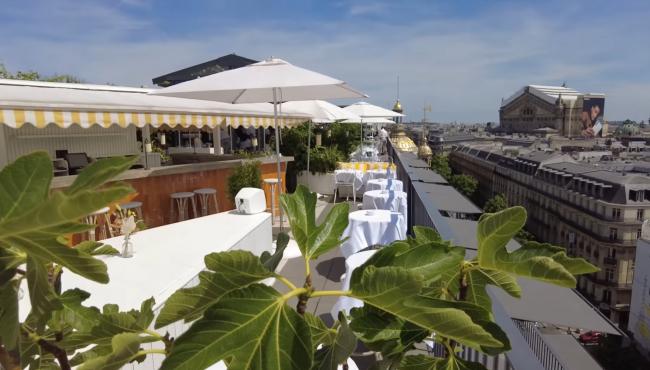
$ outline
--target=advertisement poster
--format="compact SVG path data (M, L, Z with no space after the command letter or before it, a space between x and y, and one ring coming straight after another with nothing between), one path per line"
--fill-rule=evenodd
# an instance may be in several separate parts
M582 110L580 113L579 120L581 135L585 137L602 137L604 122L604 111L605 97L596 97L584 96L583 99Z

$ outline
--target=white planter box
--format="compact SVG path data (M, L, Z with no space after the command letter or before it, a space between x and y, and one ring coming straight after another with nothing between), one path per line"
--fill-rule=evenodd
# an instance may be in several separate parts
M301 171L297 176L297 183L303 185L307 186L312 192L316 192L320 194L328 195L332 195L334 192L334 173L322 173L310 174L307 176L307 171Z

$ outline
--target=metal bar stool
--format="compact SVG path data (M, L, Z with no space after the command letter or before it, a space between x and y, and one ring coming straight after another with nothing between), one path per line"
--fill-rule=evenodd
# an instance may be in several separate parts
M188 219L188 200L190 200L194 217L197 217L196 205L194 197L194 193L190 192L179 192L170 194L170 202L171 200L170 209L170 222L184 221L184 220ZM176 218L175 209L178 208L178 218Z
M95 225L96 227L88 231L88 240L97 241L97 236L96 232L99 228L99 240L106 239L113 236L112 231L110 225L110 214L109 216L110 209L109 207L105 207L101 209L96 211L85 217L84 223L91 225ZM99 220L100 224L97 224Z
M192 191L198 198L202 216L207 216L209 213L210 199L211 197L214 203L215 213L219 212L218 200L216 195L217 193L216 189L212 188L202 188Z
M138 219L142 220L143 219L142 212L142 207L143 203L139 201L133 201L121 204L120 203L120 208L125 211L127 211L127 212L131 210L135 212L138 218Z
M275 199L276 189L279 194L279 180L276 178L267 178L269 179L264 179L264 184L266 188L270 188L271 194L271 206L269 207L272 214L272 218L274 221L275 217L275 211L279 206L279 204L277 208L276 205Z

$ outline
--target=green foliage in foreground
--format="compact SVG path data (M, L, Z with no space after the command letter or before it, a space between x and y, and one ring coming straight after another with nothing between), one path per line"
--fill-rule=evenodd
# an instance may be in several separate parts
M89 229L78 220L95 210L117 201L132 191L127 185L105 183L130 166L134 159L118 158L97 162L88 167L66 191L50 193L51 163L45 153L37 153L21 158L0 173L0 364L7 369L68 369L75 365L82 369L117 369L132 361L143 361L148 354L164 355L161 369L202 369L222 360L232 369L334 369L351 355L358 341L383 355L382 368L425 369L483 369L482 365L456 358L456 346L465 345L491 355L510 350L508 338L493 320L490 299L485 290L487 285L497 286L516 298L523 295L515 276L523 276L566 287L575 287L575 275L591 273L597 269L583 260L568 257L563 249L546 244L528 243L513 252L505 247L526 221L525 209L515 207L481 217L478 229L478 256L466 260L466 249L442 240L434 230L415 226L414 237L382 247L365 264L353 272L349 291L319 291L311 285L310 262L342 244L341 236L347 225L348 209L346 204L336 205L319 225L315 216L316 195L301 187L292 195L282 195L281 204L289 218L291 230L305 261L305 280L295 283L275 272L289 239L281 233L275 254L265 253L259 257L242 250L208 254L204 259L206 270L200 273L198 286L178 290L168 299L154 323L153 298L143 302L139 310L122 311L112 303L99 308L83 305L90 294L75 288L60 293L56 288L61 269L101 283L109 283L105 265L96 255L116 253L111 247L87 242L70 249L64 235ZM364 301L364 307L353 309L348 316L340 313L333 327L327 327L321 319L305 312L310 299L324 296L348 296ZM415 344L432 337L448 350L445 358L405 355ZM19 286L25 281L31 308L26 320L19 323L18 306ZM156 331L181 320L192 324L178 339ZM270 278L287 286L281 292L266 284ZM146 343L154 343L153 349L144 349Z

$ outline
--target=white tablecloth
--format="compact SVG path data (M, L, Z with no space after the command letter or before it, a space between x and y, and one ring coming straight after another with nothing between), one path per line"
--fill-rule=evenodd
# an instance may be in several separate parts
M388 210L401 213L406 219L407 211L407 193L400 191L373 190L371 191L366 191L363 196L363 210L381 209Z
M371 170L367 171L366 176L367 180L380 179L384 179L389 178L396 179L396 175L394 170L391 170L384 169L380 170Z
M377 190L386 190L399 191L403 191L403 185L402 181L394 179L376 179L372 180L367 180L365 191Z
M343 237L350 237L341 246L342 255L346 258L370 246L377 245L386 245L396 240L402 240L406 238L406 224L404 216L397 212L392 212L388 210L363 210L350 213L349 218L349 224L343 234Z
M354 183L356 191L360 191L363 187L365 182L364 174L363 171L359 170L349 169L340 169L335 171L335 181L339 183Z
M347 290L350 288L350 284L352 273L355 269L365 263L377 250L370 250L357 253L347 258L345 263L346 269L345 275L343 279L342 290ZM330 312L333 318L338 318L338 312L343 310L346 314L349 314L350 309L354 307L362 307L363 302L354 298L342 296L337 301Z

